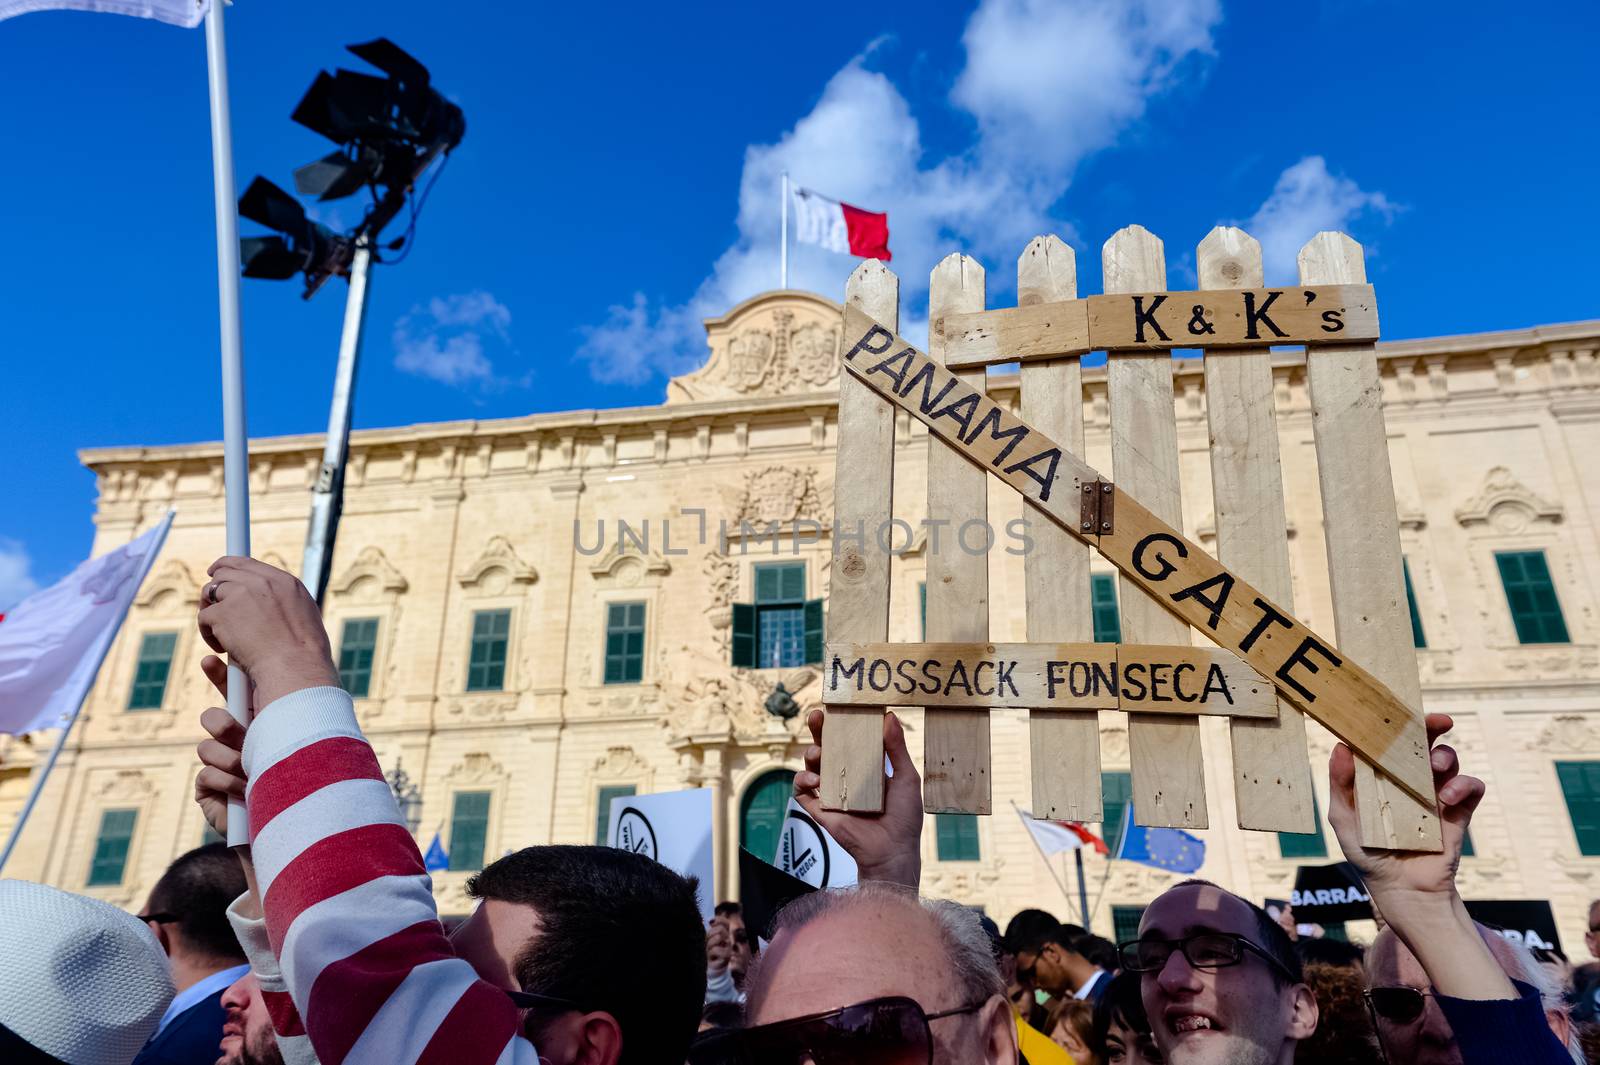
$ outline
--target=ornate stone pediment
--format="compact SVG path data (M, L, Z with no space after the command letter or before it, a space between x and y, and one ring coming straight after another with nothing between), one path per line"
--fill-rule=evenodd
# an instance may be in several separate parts
M817 487L815 469L800 467L770 466L747 475L743 494L735 520L760 527L775 522L781 524L796 520L821 521L823 516L821 499Z
M665 576L671 572L671 564L657 551L644 552L634 545L624 543L619 536L609 549L589 567L591 574L596 580L609 579L617 583L630 586L637 584L646 576Z
M169 593L175 594L177 602L190 605L198 601L200 585L187 567L178 559L168 559L159 566L145 581L134 601L137 606L148 608Z
M506 583L530 584L537 580L537 573L534 567L523 562L506 537L497 535L491 538L478 558L458 575L458 582L464 587L475 587L489 584L493 579L490 575L498 572L504 575L502 579Z
M369 546L360 552L355 561L336 579L330 584L329 590L335 594L350 594L361 581L373 581L376 588L385 592L400 593L407 590L408 583L401 573L388 560L381 548L374 546Z
M740 304L724 316L705 320L710 357L700 369L669 381L666 403L711 401L765 395L785 395L831 391L837 387L839 338L842 310L838 304L816 294L794 290L765 292Z
M1539 521L1560 522L1564 516L1561 505L1538 495L1525 485L1506 466L1495 466L1487 472L1482 490L1456 510L1457 521L1463 526L1490 525L1500 532L1516 532Z

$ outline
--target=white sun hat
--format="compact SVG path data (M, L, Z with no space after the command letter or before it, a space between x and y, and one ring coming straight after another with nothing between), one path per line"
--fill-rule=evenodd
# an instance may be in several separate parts
M174 993L167 958L150 929L138 918L104 902L27 881L0 878L0 1024L35 1048L69 1065L129 1065L155 1030Z

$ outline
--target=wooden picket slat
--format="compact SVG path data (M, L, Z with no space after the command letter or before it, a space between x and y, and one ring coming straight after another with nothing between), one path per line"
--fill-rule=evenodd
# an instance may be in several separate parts
M1150 512L1176 529L1183 527L1171 355L1166 349L1108 359L1107 382L1111 428L1112 476L1118 488L1141 502ZM1174 720L1135 714L1129 716L1128 733L1134 806L1142 825L1203 828L1208 825L1199 723L1194 720ZM1107 293L1156 291L1166 287L1164 250L1160 239L1136 224L1118 231L1103 245L1103 285ZM1149 597L1139 585L1124 576L1120 582L1120 617L1123 642L1173 644L1189 641L1189 628Z
M988 553L963 550L959 539L965 522L987 523L987 474L938 437L930 436L927 466L927 508L929 521L946 521L938 548L927 552L926 635L929 640L966 643L987 641L989 626ZM991 807L990 722L986 711L929 708L924 717L924 806L928 812L990 813ZM952 314L982 310L985 302L985 273L979 262L954 253L935 266L930 279L929 320ZM980 393L986 388L984 369L956 372L959 381ZM942 361L943 340L931 336L929 356L936 364Z
M826 624L829 638L873 642L887 640L890 597L890 554L878 548L877 533L891 519L896 412L853 375L840 374L835 486L836 518L841 532L862 531L862 537L834 535ZM823 768L820 795L824 808L879 813L883 807L882 709L874 707L829 707L823 735ZM846 304L883 323L898 326L899 280L880 260L870 258L854 270L846 285Z
M1274 687L1231 652L1213 647L1034 642L1022 643L829 643L825 653L822 690L829 705L895 705L913 701L929 706L980 708L1031 707L1132 710L1175 715L1208 715L1258 719L1275 718L1279 712Z
M1286 609L1292 607L1292 587L1270 351L1264 346L1214 355L1207 349L1204 368L1218 560ZM1282 700L1277 718L1233 721L1230 728L1239 827L1270 831L1309 833L1315 830L1316 820L1304 717L1288 700ZM1238 228L1217 226L1200 242L1195 260L1201 289L1259 287L1264 283L1260 243Z
M943 338L949 354L946 365L955 370L1016 360L1045 359L1052 361L1066 355L1079 356L1094 349L1089 336L1088 301L1045 293L1025 303L1019 291L1019 307L937 318L931 323L931 335ZM1027 259L1042 238L1036 238L1022 254ZM1075 260L1072 264L1071 292L1076 293ZM1073 250L1055 238L1056 242L1071 255ZM1019 274L1024 267L1019 259Z
M1307 367L1336 632L1341 649L1358 660L1397 696L1411 715L1414 731L1423 730L1422 694L1404 594L1403 564L1375 346L1366 343L1307 347ZM1415 801L1358 758L1356 788L1363 844L1394 849L1439 851L1441 847L1440 828L1434 804ZM1298 258L1301 281L1306 284L1361 284L1366 282L1363 249L1343 233L1321 232L1302 248Z
M1103 818L1097 711L1029 710L1033 814L1040 817L1098 823ZM1030 642L1062 643L1091 641L1093 634L1088 546L1057 525L1025 512L1032 544L1024 559L1026 636ZM1020 373L1021 417L1080 456L1085 452L1081 364L1079 356L1071 355L1045 361L1023 363ZM1076 298L1075 251L1054 235L1033 238L1018 260L1018 303L1020 312L1033 312L1038 306Z

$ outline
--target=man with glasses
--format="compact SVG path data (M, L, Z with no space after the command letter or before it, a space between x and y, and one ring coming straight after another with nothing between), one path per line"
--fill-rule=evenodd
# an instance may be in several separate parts
M1319 1008L1303 977L1300 961L1283 928L1259 907L1207 881L1189 879L1164 892L1144 911L1138 940L1120 945L1124 970L1141 973L1142 997L1156 1043L1170 1065L1292 1065L1298 1041L1309 1037L1316 1029Z
M812 1062L846 1062L852 1065L1016 1065L1016 1028L989 942L976 913L953 902L920 899L912 889L883 882L866 882L854 888L815 892L791 903L779 914L771 940L748 976L747 1029L719 1033L694 1047L692 1065L799 1065Z

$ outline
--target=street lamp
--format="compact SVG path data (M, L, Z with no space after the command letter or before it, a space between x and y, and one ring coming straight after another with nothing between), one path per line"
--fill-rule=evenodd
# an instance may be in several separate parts
M409 832L414 836L421 822L422 800L420 789L410 778L397 759L396 766L384 777L393 792L403 820Z

